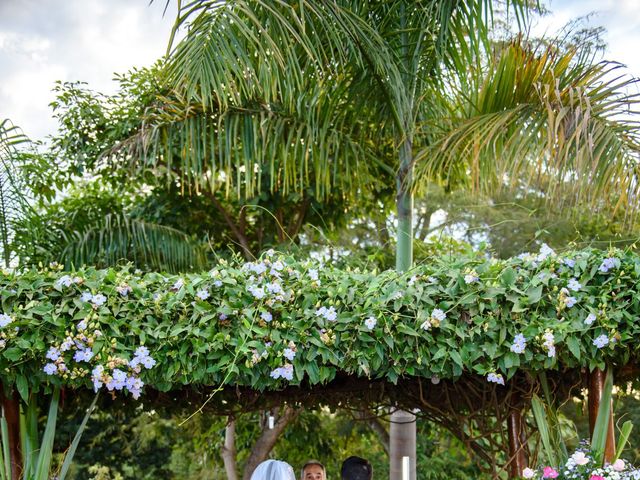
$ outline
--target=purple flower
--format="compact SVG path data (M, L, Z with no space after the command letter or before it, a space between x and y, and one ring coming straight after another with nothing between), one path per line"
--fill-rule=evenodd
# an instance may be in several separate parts
M55 363L49 363L44 366L43 371L48 375L54 375L57 373L58 369Z
M604 347L609 344L609 340L608 336L603 334L599 336L593 341L593 345L600 349Z
M526 339L523 334L520 333L515 336L514 341L510 348L510 349L513 353L520 354L524 353L527 344L526 343Z

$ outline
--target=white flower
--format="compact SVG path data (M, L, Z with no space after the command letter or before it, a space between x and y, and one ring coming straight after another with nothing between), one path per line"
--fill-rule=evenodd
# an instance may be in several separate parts
M377 319L375 317L371 316L366 319L364 323L365 323L365 325L369 330L373 330L375 327L377 323Z
M296 351L294 349L290 348L285 348L283 352L284 357L288 359L289 361L293 361L296 355Z
M391 300L395 300L400 299L403 297L403 292L401 291L395 291L391 297Z
M61 277L56 281L56 286L59 288L63 286L65 287L69 287L73 282L73 281L72 277L68 275L65 275Z
M532 469L527 467L528 468L523 469L522 473L522 477L526 479L530 479L534 478L536 473L535 470Z
M515 336L514 341L510 348L510 349L513 353L520 354L524 353L527 344L526 343L526 339L523 334L520 333Z
M222 285L222 281L218 280L215 280L213 283L215 287L221 287Z
M426 320L421 324L420 328L426 331L428 331L430 328L431 330L432 325L430 320Z
M576 451L571 457L571 458L576 465L584 465L590 462L589 458L585 455L585 453L581 451L580 451Z
M440 322L444 321L446 318L446 313L442 310L437 308L432 311L431 315L430 315L432 319L438 320Z
M196 295L199 299L204 301L205 300L210 297L209 291L206 289L200 289L196 294Z
M597 316L593 313L589 313L589 314L585 319L583 324L590 325L596 320Z
M438 375L432 375L431 379L431 383L435 385L439 384L441 380L440 379Z
M263 287L252 286L248 286L248 291L252 294L254 298L259 299L261 299L265 297L265 292Z
M570 279L567 285L567 286L570 290L577 291L581 290L582 286L575 278L571 278L573 279Z
M12 317L4 313L3 313L1 314L0 315L0 328L6 327L8 324L12 323L13 320Z
M91 292L83 292L81 296L81 301L84 302L90 302L93 298L93 294L92 296Z
M271 322L273 318L271 313L269 312L262 312L260 316L261 316L262 320L263 320L266 322Z
M174 284L171 289L171 290L175 291L179 291L184 285L184 280L180 278L174 283Z

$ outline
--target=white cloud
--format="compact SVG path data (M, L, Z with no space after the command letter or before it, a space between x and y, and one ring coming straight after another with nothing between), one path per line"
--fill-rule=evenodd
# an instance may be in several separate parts
M12 0L0 2L0 118L10 118L33 138L39 139L54 132L55 126L48 104L55 98L51 91L56 80L69 81L87 81L92 89L109 93L115 91L116 85L112 80L114 72L123 73L135 66L148 66L164 54L175 13L174 1L164 19L162 13L166 2L157 0L149 6L148 0Z

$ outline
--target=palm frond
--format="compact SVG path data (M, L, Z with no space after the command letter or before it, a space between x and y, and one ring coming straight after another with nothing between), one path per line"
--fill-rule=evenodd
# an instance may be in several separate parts
M26 195L27 189L17 167L17 158L19 147L29 142L27 138L18 127L14 126L10 121L5 119L0 122L0 246L5 267L9 267L13 257L10 246L13 230L12 226L16 220L22 217L22 213L30 207Z
M574 62L573 52L562 52L552 46L541 52L532 51L518 41L507 47L485 73L477 78L477 90L459 92L450 116L434 124L438 130L433 142L416 155L416 188L428 181L437 181L452 185L457 183L470 187L472 191L493 194L516 188L538 191L551 202L565 202L567 206L581 204L601 208L607 205L601 199L619 195L620 202L636 205L640 187L638 165L640 150L640 135L637 106L640 95L628 92L636 80L623 76L620 65L605 62L594 65L584 65Z
M103 222L90 226L84 231L63 235L62 241L66 244L61 259L55 259L63 262L69 267L90 264L100 266L111 266L123 261L130 261L139 267L174 272L198 270L206 267L206 260L202 246L180 231L169 227L121 215L107 215Z

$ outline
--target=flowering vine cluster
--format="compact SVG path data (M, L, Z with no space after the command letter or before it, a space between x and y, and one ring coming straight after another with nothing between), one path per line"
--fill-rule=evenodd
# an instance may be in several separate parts
M332 380L338 372L396 382L402 376L419 376L430 379L455 379L462 375L476 375L501 388L519 370L541 370L604 366L606 362L621 365L638 359L640 327L640 257L630 252L587 250L557 253L544 244L538 253L528 253L506 260L444 256L401 275L395 271L373 272L354 267L341 269L309 259L301 260L270 251L254 262L222 261L203 274L168 275L133 271L129 268L62 272L57 268L2 274L0 284L3 293L0 315L0 375L6 384L58 382L139 396L143 383L164 391L183 384L219 385L225 382L262 389L303 382L318 384Z

